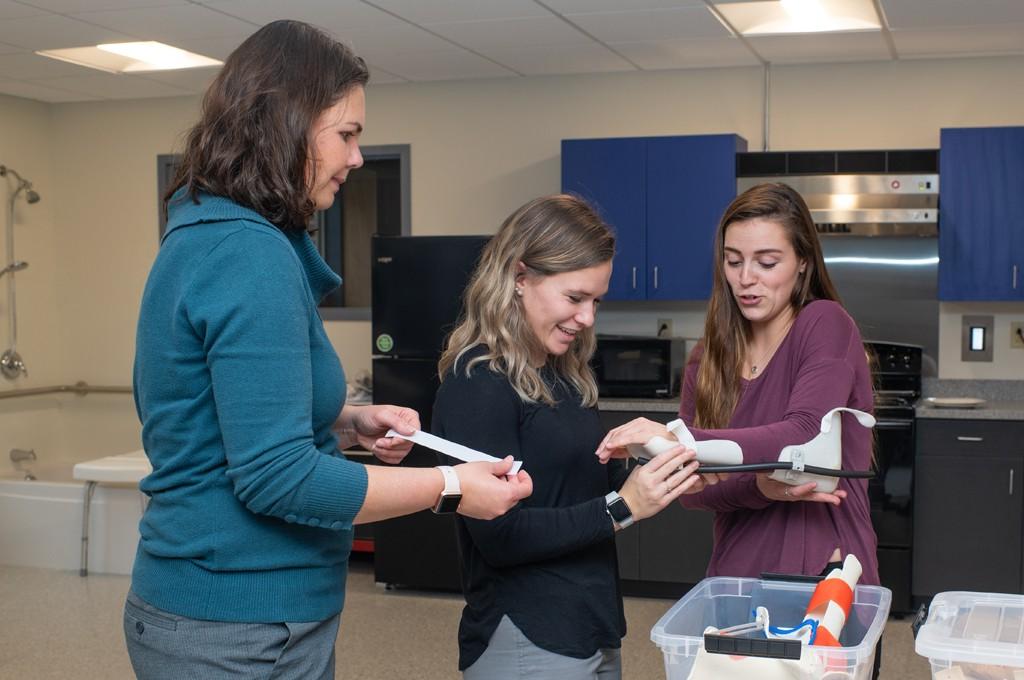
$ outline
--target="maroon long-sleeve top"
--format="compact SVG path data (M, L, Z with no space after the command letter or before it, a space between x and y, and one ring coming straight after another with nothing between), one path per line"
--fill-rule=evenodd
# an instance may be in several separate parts
M696 439L732 439L741 445L746 463L775 462L784 446L806 443L819 434L822 417L833 408L845 406L871 413L873 405L871 378L862 340L855 323L838 303L820 299L803 308L764 371L754 379L742 381L741 394L727 429L709 430L690 428ZM822 572L834 550L855 554L863 566L862 584L878 585L877 540L871 522L866 479L841 479L839 485L848 495L838 507L814 501L783 502L770 500L758 491L754 474L736 474L698 494L681 497L683 506L714 511L714 550L708 570L708 576L756 577L763 572L817 575ZM868 470L871 465L873 440L872 431L859 425L851 414L842 415L843 469ZM694 419L696 375L702 353L699 345L687 363L679 414L689 428Z

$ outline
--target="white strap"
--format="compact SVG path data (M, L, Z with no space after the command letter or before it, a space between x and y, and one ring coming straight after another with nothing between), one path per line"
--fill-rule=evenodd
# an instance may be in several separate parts
M461 489L459 479L457 474L454 470L452 466L437 466L437 469L441 471L444 477L445 485L442 494L444 495L461 494Z
M477 462L481 461L492 462L498 462L502 459L481 452L420 430L411 435L403 435L392 429L387 432L386 437L400 437L465 462ZM511 469L507 475L515 475L522 466L522 461L514 461Z

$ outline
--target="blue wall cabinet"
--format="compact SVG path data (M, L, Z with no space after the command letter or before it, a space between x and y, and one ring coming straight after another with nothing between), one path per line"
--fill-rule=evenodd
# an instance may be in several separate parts
M941 134L940 163L939 266L939 296L941 300L988 301L1024 300L1024 229L1020 225L1024 209L1024 127L942 129Z
M735 134L693 136L566 140L562 142L562 190L582 195L594 204L617 233L617 248L608 300L705 300L710 294L713 263L713 240L718 221L736 193L735 155L746 150L746 141Z

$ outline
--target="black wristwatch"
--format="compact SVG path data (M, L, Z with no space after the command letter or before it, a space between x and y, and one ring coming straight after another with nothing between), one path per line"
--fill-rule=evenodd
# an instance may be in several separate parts
M617 492L613 491L605 496L606 506L606 510L609 515L618 529L623 529L634 523L634 519L631 510L624 499L617 493Z
M432 510L435 514L450 514L456 512L460 504L462 497L460 485L457 474L451 466L437 466L444 476L445 481L445 485L439 497Z

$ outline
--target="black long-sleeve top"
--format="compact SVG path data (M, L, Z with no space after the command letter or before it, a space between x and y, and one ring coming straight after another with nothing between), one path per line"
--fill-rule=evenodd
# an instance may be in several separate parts
M500 518L491 521L457 518L463 589L466 599L459 631L460 670L465 670L479 658L503 615L507 615L532 643L551 652L584 659L601 649L620 648L625 628L612 520L606 512L605 494L622 486L628 471L619 460L602 466L594 453L604 434L596 408L583 408L579 393L547 367L541 372L557 400L556 406L521 401L505 375L490 370L486 361L475 365L469 378L465 372L466 361L483 350L472 350L458 362L458 369L445 378L435 398L432 433L497 456L513 455L533 477L534 493Z

